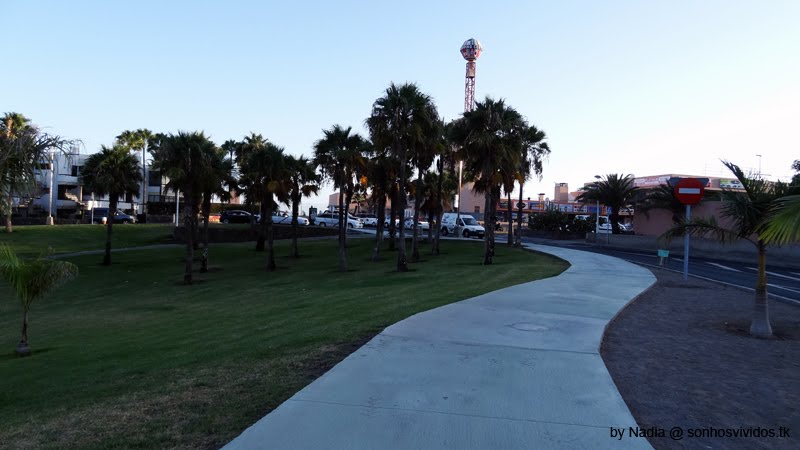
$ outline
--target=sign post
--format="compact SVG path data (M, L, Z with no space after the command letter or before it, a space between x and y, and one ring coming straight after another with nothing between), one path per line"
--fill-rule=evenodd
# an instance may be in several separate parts
M696 205L702 200L704 193L704 188L708 181L695 178L680 178L674 183L670 183L675 186L674 191L676 197L682 204L686 205L685 221L688 222L691 218L691 205ZM684 237L684 251L683 274L683 279L687 281L688 277L689 248L690 238L689 232L685 232Z

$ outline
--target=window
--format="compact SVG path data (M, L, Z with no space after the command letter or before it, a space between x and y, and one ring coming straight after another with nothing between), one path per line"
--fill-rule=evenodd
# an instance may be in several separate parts
M152 171L148 173L148 186L155 187L160 187L161 185L161 175L159 171Z
M71 176L78 177L76 176L80 176L82 166L72 165L71 168Z
M480 206L475 206L474 211L476 213L480 213Z

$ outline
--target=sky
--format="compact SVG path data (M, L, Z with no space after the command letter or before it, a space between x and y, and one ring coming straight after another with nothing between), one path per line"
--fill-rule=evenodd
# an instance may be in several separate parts
M771 179L789 179L793 160L800 159L800 75L800 1L747 1L721 0L653 2L649 1L406 1L400 2L338 1L42 1L6 2L0 9L0 40L5 43L0 74L0 112L19 111L48 132L84 141L83 153L94 153L125 129L147 128L160 132L202 130L218 144L256 131L293 154L311 156L314 142L335 123L350 127L366 136L364 120L390 83L414 82L435 100L440 114L449 121L463 113L465 63L458 50L467 38L478 38L485 49L477 63L476 98L503 98L546 134L552 151L540 179L525 184L524 195L534 198L540 192L551 198L555 183L567 182L573 191L598 174L622 173L640 176L674 173L726 177L721 158ZM325 207L332 189L328 185L307 205Z

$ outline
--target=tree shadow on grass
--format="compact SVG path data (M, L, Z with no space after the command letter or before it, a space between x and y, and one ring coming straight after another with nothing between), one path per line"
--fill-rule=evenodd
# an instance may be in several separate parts
M36 356L40 354L49 352L58 349L58 347L49 347L39 348L31 347L31 354L25 357L21 357L12 351L8 353L4 353L0 354L0 361L13 360L19 359L22 360L26 360Z

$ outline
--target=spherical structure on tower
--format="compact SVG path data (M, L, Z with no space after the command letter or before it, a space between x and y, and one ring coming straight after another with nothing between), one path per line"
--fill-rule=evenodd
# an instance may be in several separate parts
M461 47L460 51L464 59L468 61L473 61L479 58L482 51L482 47L480 43L477 39L471 38L466 40Z

